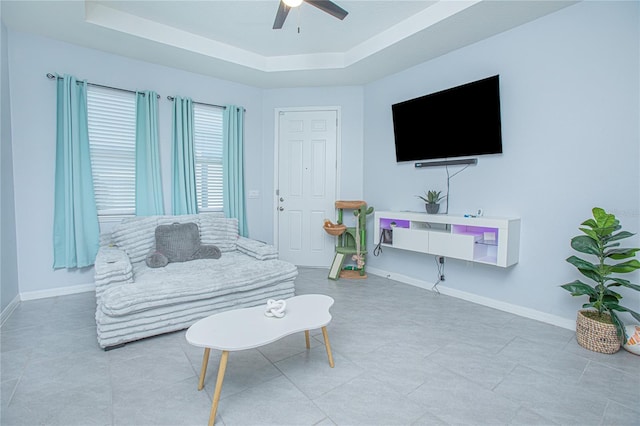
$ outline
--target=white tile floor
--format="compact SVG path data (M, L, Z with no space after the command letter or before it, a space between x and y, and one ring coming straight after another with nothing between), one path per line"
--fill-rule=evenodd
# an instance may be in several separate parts
M312 349L306 350L302 332L256 350L230 353L217 419L218 425L530 425L640 425L640 358L623 350L613 355L600 355L577 346L573 332L371 275L367 280L326 280L327 270L300 269L296 293L325 293L336 299L328 329L336 366L329 368L320 331L312 332ZM208 418L220 353L212 351L204 392L196 390L203 350L187 345L183 331L136 342L107 352L100 350L95 337L93 293L23 302L1 327L1 425L204 425Z

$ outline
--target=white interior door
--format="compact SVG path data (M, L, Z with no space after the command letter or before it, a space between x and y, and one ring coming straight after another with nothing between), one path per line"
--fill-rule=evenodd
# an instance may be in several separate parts
M277 201L277 233L280 258L301 266L329 267L334 254L335 238L328 235L322 227L325 217L335 222L335 208L337 177L337 156L338 114L337 110L302 110L300 111L280 111L278 117L278 174L276 187Z

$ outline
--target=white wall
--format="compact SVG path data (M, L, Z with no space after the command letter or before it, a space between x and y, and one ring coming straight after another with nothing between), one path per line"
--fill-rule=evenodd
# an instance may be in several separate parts
M266 191L264 195L265 207L263 211L265 215L263 229L272 228L276 209L274 186L274 172L273 161L274 157L276 108L313 107L339 107L341 116L341 150L340 154L341 162L338 166L340 170L340 186L338 190L339 198L347 200L358 200L363 198L363 88L359 86L343 87L301 88L266 90L263 94L263 123L265 171L264 179ZM273 241L273 230L270 235L263 238L269 241Z
M18 297L18 279L14 197L13 178L10 101L9 94L8 52L7 31L4 23L0 21L0 91L1 95L0 114L1 141L0 146L0 186L0 308L0 312L4 312L7 307Z
M229 103L246 107L245 134L246 142L247 188L260 187L262 180L262 132L261 91L255 88L126 58L72 45L33 35L9 31L9 61L13 139L14 178L16 211L16 231L18 243L18 264L20 293L35 292L93 283L92 268L81 270L52 270L52 236L55 141L55 105L56 87L55 82L44 77L48 73L68 73L95 83L135 90L155 90L162 96L159 105L161 155L165 211L170 214L171 144L171 103L166 99L167 95L189 96L198 101L223 105ZM265 234L258 227L262 219L258 200L248 200L248 222L250 234Z
M580 277L564 259L572 254L569 239L578 233L578 225L590 216L592 206L600 206L617 215L625 228L633 232L640 231L639 152L639 8L637 2L582 2L548 16L368 85L364 89L365 197L378 210L423 210L423 204L414 196L432 188L446 189L445 168L414 169L413 164L395 163L391 104L496 74L500 74L504 154L479 157L478 165L470 167L451 180L451 213L467 213L483 207L485 215L522 217L520 262L510 270L449 259L446 263L446 282L440 286L570 320L585 299L574 298L557 286ZM369 266L426 282L434 282L437 271L432 257L388 248L379 259L370 255ZM635 293L624 300L630 307L640 309L640 297ZM639 245L637 236L628 244ZM421 135L416 135L416 143L422 143ZM452 174L461 167L450 167Z

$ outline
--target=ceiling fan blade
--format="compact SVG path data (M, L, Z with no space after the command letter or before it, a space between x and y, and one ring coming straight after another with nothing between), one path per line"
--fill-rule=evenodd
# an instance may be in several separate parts
M336 4L332 1L328 0L303 0L307 3L341 20L343 20L348 14L348 12Z
M282 0L280 0L279 6L277 12L274 22L273 27L273 29L281 29L286 19L290 9L290 7L285 4Z

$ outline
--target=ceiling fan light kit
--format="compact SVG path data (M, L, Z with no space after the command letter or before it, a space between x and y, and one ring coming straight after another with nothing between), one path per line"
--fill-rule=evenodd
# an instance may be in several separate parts
M338 19L343 20L348 15L347 11L343 9L332 1L328 0L280 0L279 5L273 25L273 29L281 29L283 26L289 12L291 8L299 7L304 2L313 6L333 16Z
M304 0L282 0L283 3L291 8L297 7L301 5L303 1Z

